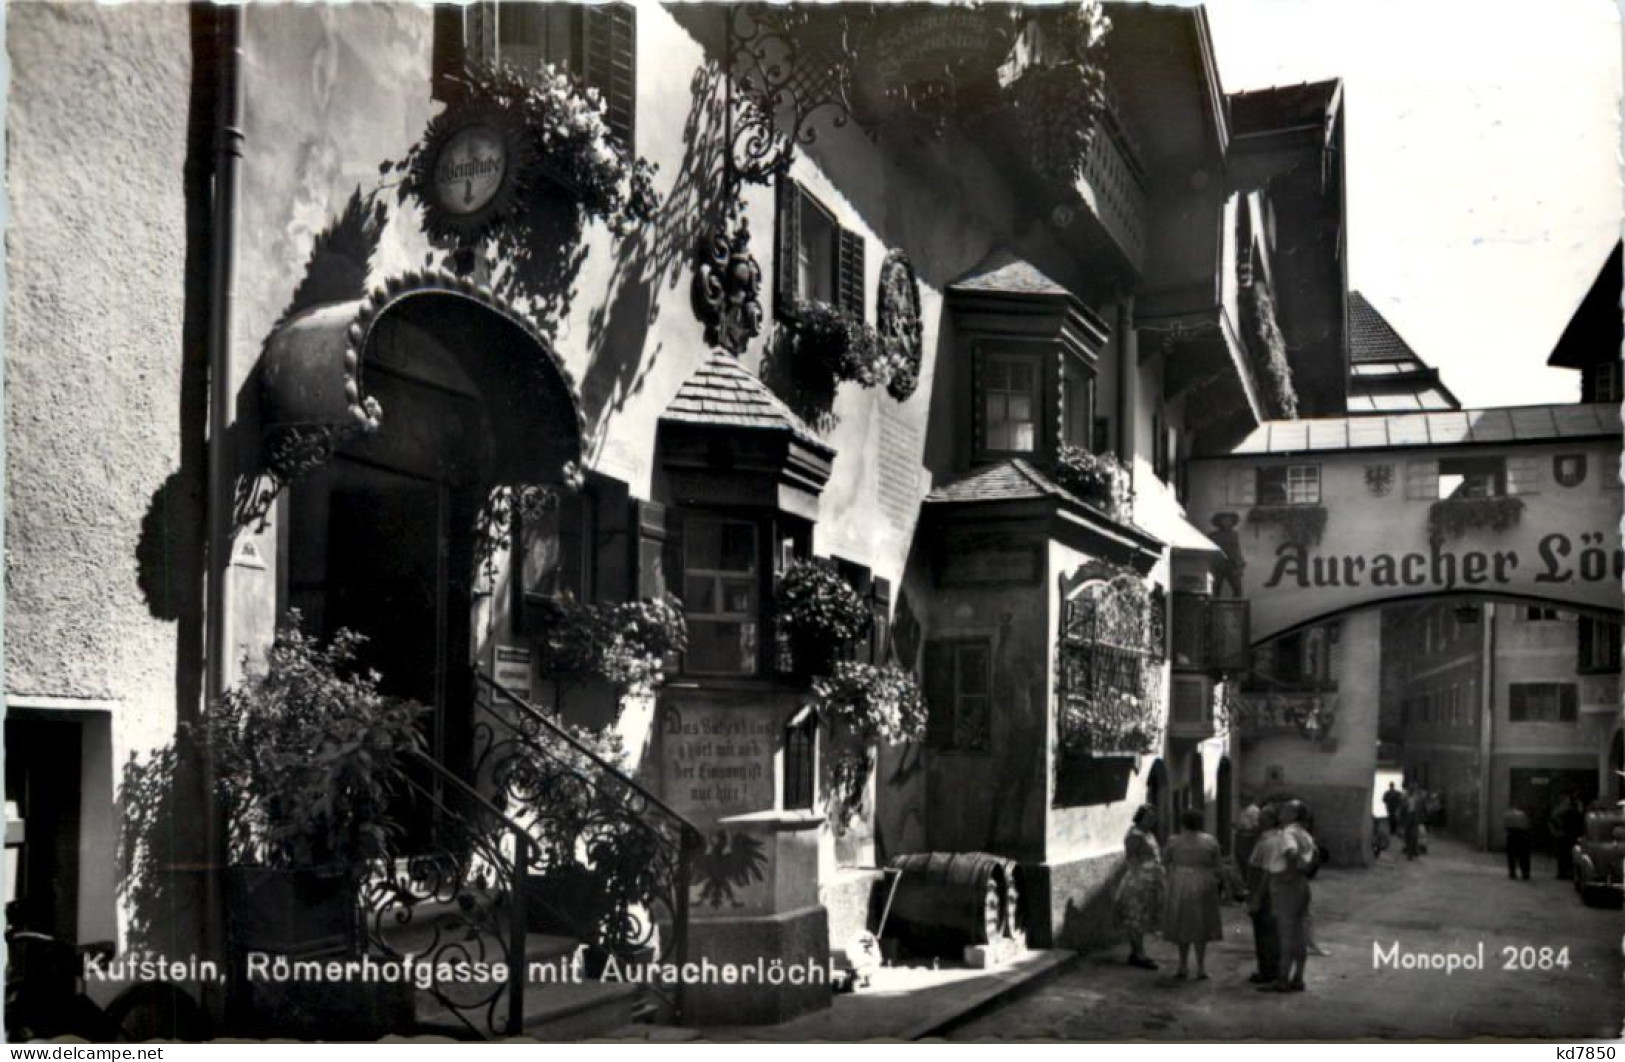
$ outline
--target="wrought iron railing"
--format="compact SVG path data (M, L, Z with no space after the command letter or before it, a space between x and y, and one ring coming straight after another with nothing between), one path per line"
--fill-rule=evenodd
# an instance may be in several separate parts
M698 827L527 701L480 673L478 680L495 700L475 725L475 776L526 830L532 843L523 869L528 879L532 925L577 936L589 946L590 961L647 962L681 965L686 961L691 861L705 841ZM681 995L666 1000L675 1015L680 1017Z
M442 1024L462 1028L479 1037L518 1035L524 1019L526 894L521 870L531 862L532 842L524 827L505 815L460 778L426 755L415 753L408 758L422 774L405 778L416 804L432 820L432 844L414 854L377 863L363 883L360 897L367 954L389 960L393 981L404 981L434 1001L427 1009L415 1002L414 1023Z

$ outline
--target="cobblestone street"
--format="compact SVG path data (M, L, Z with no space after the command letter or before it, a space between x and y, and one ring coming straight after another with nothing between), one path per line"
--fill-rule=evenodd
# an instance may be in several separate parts
M1225 906L1226 940L1210 947L1208 982L1174 982L1169 975L1177 964L1173 947L1158 940L1147 946L1162 968L1152 973L1123 965L1124 947L1083 957L1070 970L947 1034L955 1040L1028 1038L1185 1040L1527 1037L1540 1039L1617 1038L1624 1014L1620 910L1582 906L1570 883L1555 880L1552 860L1537 856L1531 882L1508 881L1501 856L1436 839L1430 854L1411 864L1388 853L1367 870L1325 870L1314 884L1315 935L1328 957L1310 957L1305 994L1262 994L1246 981L1253 968L1250 923L1240 906ZM1374 970L1373 942L1386 949L1396 941L1404 953L1475 952L1482 943L1485 970ZM1503 947L1568 948L1569 968L1507 970Z

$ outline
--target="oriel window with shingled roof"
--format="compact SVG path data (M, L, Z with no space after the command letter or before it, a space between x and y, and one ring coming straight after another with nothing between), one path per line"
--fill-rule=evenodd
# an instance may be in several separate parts
M735 357L715 350L678 391L660 419L659 452L671 493L669 504L645 503L639 522L641 582L652 589L667 590L681 597L689 631L689 648L681 667L690 676L763 676L778 670L779 654L773 631L773 579L792 559L809 555L820 493L828 479L835 452Z
M1063 444L1089 450L1095 442L1096 361L1108 337L1106 324L1067 289L1032 264L1004 251L997 251L948 288L948 304L960 345L956 352L961 378L969 384L957 403L964 417L968 446L960 461L968 467L1021 457L1043 464L1053 461Z

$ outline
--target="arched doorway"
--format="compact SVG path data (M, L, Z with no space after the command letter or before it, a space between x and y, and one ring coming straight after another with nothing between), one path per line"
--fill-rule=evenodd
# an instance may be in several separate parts
M1231 765L1229 757L1222 757L1217 767L1215 804L1216 808L1215 831L1223 853L1227 854L1231 851L1232 839L1232 794Z
M471 767L474 700L473 668L481 636L473 622L482 570L495 549L493 493L499 486L557 483L580 457L580 419L572 386L549 346L514 312L457 279L419 277L392 284L357 302L314 307L284 324L269 343L262 372L267 464L293 485L286 500L282 606L297 610L307 632L329 638L342 628L362 634L359 663L378 672L382 692L424 704L423 726L431 755L460 774ZM292 451L300 460L278 468Z
M1169 789L1166 767L1163 760L1159 758L1152 765L1147 777L1145 802L1157 811L1157 833L1159 840L1166 838L1172 817L1171 796Z

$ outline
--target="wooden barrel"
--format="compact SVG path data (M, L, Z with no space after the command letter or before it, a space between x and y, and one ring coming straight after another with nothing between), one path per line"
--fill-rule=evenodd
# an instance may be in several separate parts
M922 853L896 857L891 864L900 874L884 936L900 939L917 952L951 954L966 945L987 944L1009 935L1015 926L1014 862L988 853Z

